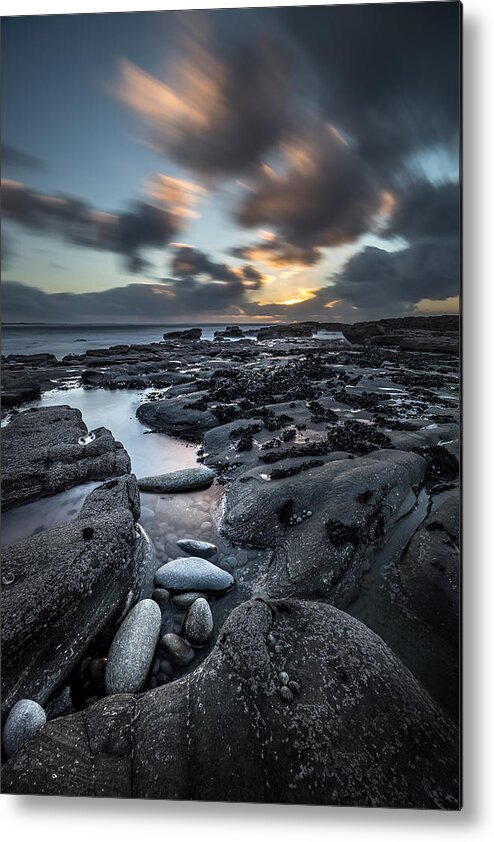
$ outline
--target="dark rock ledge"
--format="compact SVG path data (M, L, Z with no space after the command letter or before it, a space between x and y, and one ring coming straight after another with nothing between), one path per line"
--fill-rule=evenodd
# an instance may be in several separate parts
M14 416L8 426L3 429L1 446L2 464L2 510L53 494L90 480L101 480L130 473L130 458L120 442L115 441L110 431L101 427L89 434L80 411L66 406L56 406L44 408L33 408Z

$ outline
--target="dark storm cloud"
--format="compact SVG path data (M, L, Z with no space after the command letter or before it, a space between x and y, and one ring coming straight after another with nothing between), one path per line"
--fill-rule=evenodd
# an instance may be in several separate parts
M167 279L159 284L133 284L93 293L46 293L38 289L14 282L3 282L2 287L3 318L7 321L32 321L63 322L119 320L125 321L131 318L166 321L177 316L198 317L206 313L215 314L238 311L244 303L245 288L240 284L209 282L203 282L190 278L178 279Z
M428 2L314 7L310 9L287 7L276 11L277 17L284 21L294 40L304 50L307 63L312 69L318 86L317 93L330 120L354 139L360 154L388 178L402 166L404 158L415 150L450 143L459 133L459 72L460 4L455 2Z
M400 312L423 299L441 300L458 295L460 267L458 241L456 237L418 239L409 247L397 252L390 252L369 246L351 258L329 289L332 297L342 299L358 308L372 312Z
M206 253L188 246L184 246L177 249L171 260L171 271L176 278L189 279L194 279L200 276L206 276L213 281L223 282L234 287L257 289L263 284L263 275L259 270L249 264L238 269L230 267L226 264L212 261Z
M148 122L152 143L158 150L178 163L204 176L230 176L247 170L262 159L263 155L273 146L290 126L293 117L290 63L282 46L273 38L262 35L249 44L236 37L232 45L229 40L210 50L202 45L202 33L195 38L188 38L186 53L175 64L176 81L168 85L127 62L122 63L119 97Z
M252 191L248 193L238 212L238 222L246 227L273 226L285 242L304 248L323 246L338 246L354 240L370 228L383 200L383 192L373 175L361 160L337 133L326 122L315 125L310 134L285 147L284 171L263 167Z
M429 237L458 236L460 228L460 199L458 185L452 183L436 185L426 181L421 181L409 185L397 199L397 205L386 231L387 235L399 235L411 241L421 237Z
M14 168L21 170L39 171L43 171L47 169L46 165L42 160L37 157L20 150L7 144L2 143L1 150L1 159L3 167Z
M127 212L109 213L98 211L77 198L63 195L45 195L32 191L18 182L2 181L2 209L5 217L26 228L36 232L52 233L75 245L98 250L110 251L123 256L128 272L142 271L147 265L140 251L150 247L162 248L180 228L180 219L161 207L142 201L135 201Z

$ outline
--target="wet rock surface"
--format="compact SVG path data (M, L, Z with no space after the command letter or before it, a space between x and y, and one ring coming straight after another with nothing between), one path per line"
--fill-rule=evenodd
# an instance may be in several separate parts
M75 666L90 644L103 629L122 612L129 593L135 587L138 576L136 549L139 542L135 528L135 520L139 514L139 501L136 479L131 476L114 480L89 495L77 519L72 523L46 531L4 550L2 554L2 710L7 710L20 698L30 698L42 705Z
M138 697L126 695L109 698L85 711L51 722L7 763L3 772L3 791L87 795L98 794L155 798L212 800L243 801L456 809L458 805L457 760L457 735L453 726L379 638L356 620L328 605L293 601L276 613L259 601L244 604L231 615L211 656L183 680ZM46 775L35 759L40 757L53 774ZM212 773L210 759L211 746L215 746L216 760Z
M66 406L31 409L14 416L10 424L3 430L1 447L2 455L2 508L6 509L45 496L50 495L88 480L99 480L130 473L130 459L122 445L115 441L110 431L102 427L93 431L91 437L79 411Z

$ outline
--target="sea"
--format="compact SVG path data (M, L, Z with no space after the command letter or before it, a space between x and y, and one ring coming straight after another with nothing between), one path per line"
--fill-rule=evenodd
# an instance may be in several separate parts
M59 360L68 354L81 354L90 349L99 349L121 344L145 344L162 341L164 332L202 327L202 339L213 340L215 331L223 330L227 325L215 323L194 324L96 324L74 325L30 324L3 324L1 331L1 353L6 356L10 354L22 354L53 353ZM323 330L315 334L316 338L342 342L346 341L341 333ZM260 324L241 324L241 329L260 329ZM256 337L246 337L254 341Z

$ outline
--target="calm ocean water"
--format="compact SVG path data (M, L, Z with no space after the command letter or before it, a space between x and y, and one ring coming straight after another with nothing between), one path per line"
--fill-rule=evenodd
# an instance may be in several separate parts
M141 325L83 325L79 326L47 325L3 325L1 332L1 351L4 355L17 354L53 353L59 359L70 353L80 354L89 349L97 349L119 344L145 344L162 340L164 332L187 329L193 327L202 327L203 331L202 338L212 340L215 331L224 329L225 324ZM317 337L343 340L342 334L323 331ZM259 324L241 324L242 329L259 328Z

